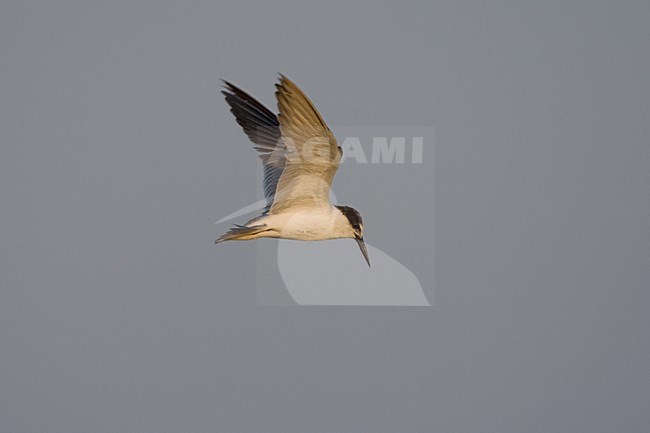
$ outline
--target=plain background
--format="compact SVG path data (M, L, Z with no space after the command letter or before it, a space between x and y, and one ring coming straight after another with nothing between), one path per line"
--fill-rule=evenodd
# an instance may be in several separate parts
M650 428L650 144L650 5L647 1L451 2L174 2L4 1L0 7L0 284L0 431L9 433L166 432L592 432L647 432ZM307 90L331 125L433 125L436 129L435 192L435 306L431 308L258 307L256 301L253 242L217 249L211 242L219 234L211 222L256 199L254 159L219 94L218 78L232 79L270 105L276 73L285 72ZM390 205L392 191L421 195L421 191L375 185L336 192L341 201L356 204L368 215L381 215ZM418 227L379 235L399 251ZM355 170L341 170L341 186ZM420 230L433 230L426 217Z

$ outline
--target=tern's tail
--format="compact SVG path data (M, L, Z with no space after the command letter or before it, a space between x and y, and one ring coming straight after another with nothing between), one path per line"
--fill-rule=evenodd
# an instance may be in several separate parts
M260 224L262 225L250 226L252 227L244 226L237 226L232 228L216 240L214 244L226 241L235 240L249 240L256 239L260 237L265 237L261 234L270 230L266 224Z

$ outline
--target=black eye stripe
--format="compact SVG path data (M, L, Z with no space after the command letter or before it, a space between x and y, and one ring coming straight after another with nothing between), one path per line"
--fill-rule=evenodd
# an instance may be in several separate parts
M362 220L361 216L358 211L348 206L340 206L338 205L336 206L347 219L354 230L361 230Z

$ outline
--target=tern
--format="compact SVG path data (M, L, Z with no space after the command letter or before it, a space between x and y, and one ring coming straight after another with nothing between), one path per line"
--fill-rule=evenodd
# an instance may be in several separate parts
M345 238L355 239L366 261L370 265L367 247L364 240L362 216L353 207L330 204L329 192L342 155L342 150L334 136L313 104L297 85L281 74L275 93L279 112L277 116L248 94L225 80L223 93L233 115L247 136L254 144L263 165L263 187L266 205L261 215L252 219L243 225L237 225L217 239L215 243L234 240L250 240L267 237L306 241L315 241Z

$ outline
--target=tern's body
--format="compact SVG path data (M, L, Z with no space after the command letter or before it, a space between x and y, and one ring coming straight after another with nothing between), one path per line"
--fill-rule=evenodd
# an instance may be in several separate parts
M352 238L356 240L366 260L370 265L363 237L363 226L360 214L349 206L332 205L329 200L329 191L343 152L333 135L311 102L297 86L282 75L277 88L276 96L280 113L276 116L248 94L228 82L224 94L238 123L258 150L264 169L264 190L267 204L262 214L243 225L234 227L218 239L217 243L230 240L250 240L265 237L310 241L344 238Z
M282 213L258 217L249 222L244 226L251 227L262 224L268 226L268 232L261 232L260 235L252 238L263 237L276 237L286 239L309 241L316 241L343 238L349 237L348 220L334 205L329 207L296 209Z

